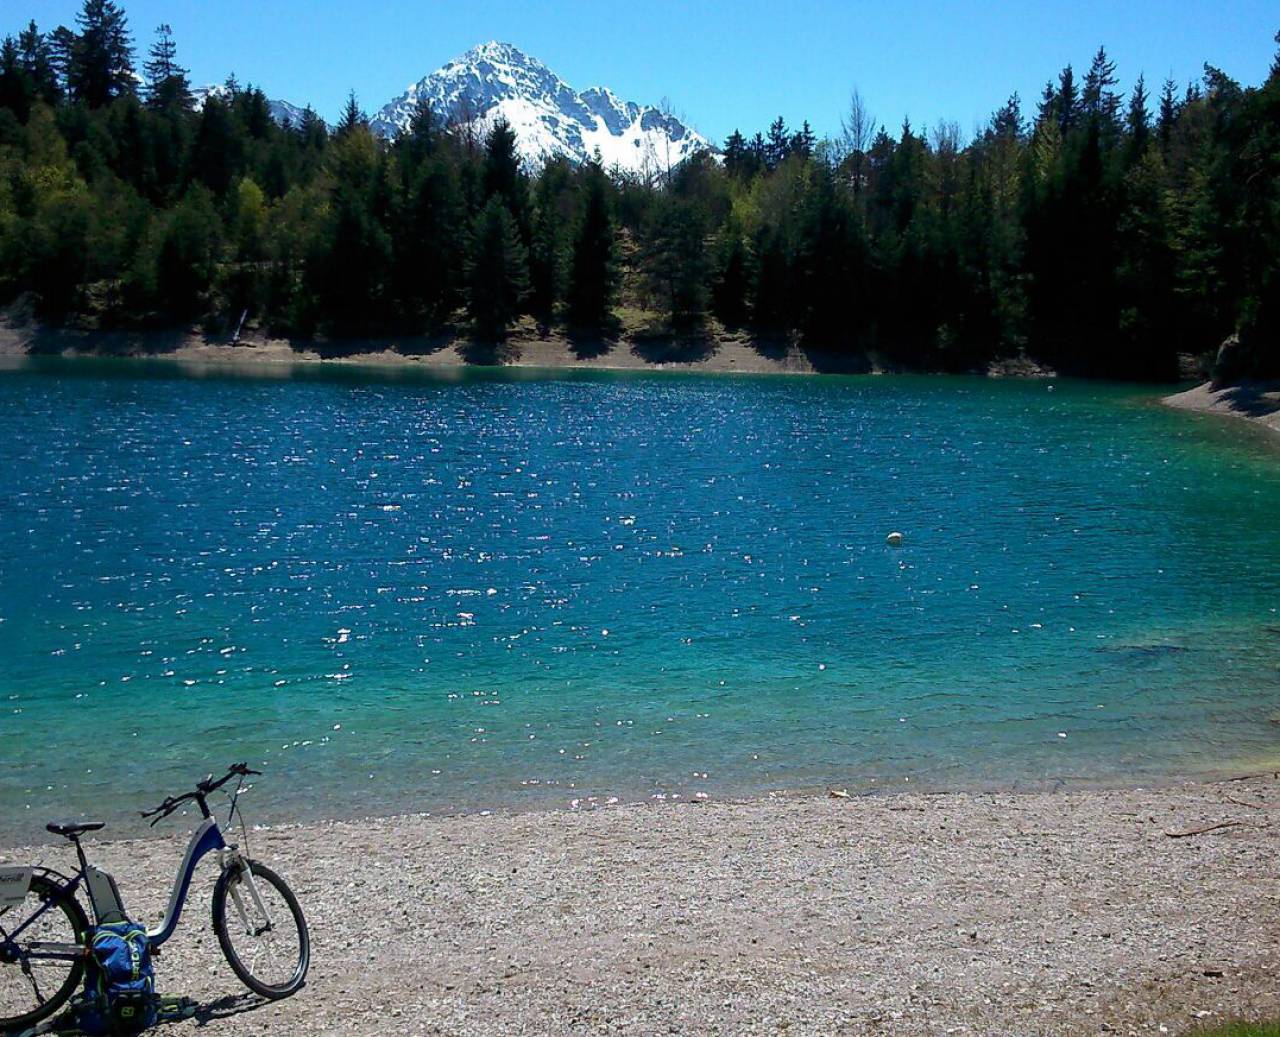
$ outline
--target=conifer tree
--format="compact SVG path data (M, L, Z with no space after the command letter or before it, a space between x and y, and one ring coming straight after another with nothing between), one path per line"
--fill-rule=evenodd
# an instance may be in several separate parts
M501 337L518 314L529 287L527 254L514 218L505 205L500 195L494 193L476 217L468 266L467 310L477 333L486 337Z
M523 171L514 131L505 120L499 119L494 123L485 140L482 190L484 201L497 195L515 220L523 241L528 242L530 229L529 220L528 180Z
M0 108L12 112L18 123L24 123L28 117L34 93L34 87L23 67L17 41L11 36L7 36L0 45Z
M63 37L57 42L66 49L65 57L67 88L70 95L90 108L101 107L116 97L133 93L135 84L131 40L125 12L111 0L85 0L76 20L81 32L69 38Z
M615 230L608 199L608 180L598 163L591 163L584 173L582 214L572 243L567 299L569 316L574 323L588 327L599 327L608 322L617 283L617 272L615 260Z
M159 110L191 107L192 99L187 71L176 62L177 50L171 27L165 22L156 29L156 39L151 48L144 69L147 85L147 102L149 107Z
M1157 135L1162 152L1167 154L1171 137L1179 112L1179 107L1176 97L1176 85L1172 78L1166 78L1162 89L1157 126Z
M715 271L711 294L713 313L726 327L735 328L745 324L749 317L747 302L749 287L749 271L750 257L741 222L731 215L722 228L717 238L714 257Z
M723 159L726 172L731 176L744 179L749 178L753 170L753 166L747 142L736 128L726 140L723 151L724 155Z
M1108 57L1104 47L1100 47L1093 60L1085 82L1081 97L1082 107L1086 115L1095 120L1099 120L1108 125L1114 125L1118 117L1120 100L1113 89L1117 83L1115 64Z
M1126 127L1128 142L1129 163L1133 164L1145 151L1150 138L1150 117L1147 106L1148 100L1144 77L1140 74L1134 86L1126 118Z
M466 237L466 213L456 169L446 155L433 151L410 169L406 194L394 247L395 258L394 271L400 285L399 293L409 321L434 326L446 320L459 304Z
M21 57L21 67L28 77L35 96L45 104L56 105L62 96L51 44L47 37L39 31L36 23L33 19L19 35L17 42Z
M368 127L368 116L360 107L354 90L350 90L340 119L335 131L335 135L340 138L345 137L359 129Z
M1060 132L1065 135L1075 123L1078 113L1079 100L1072 67L1069 63L1061 72L1058 86L1055 92L1053 106Z
M764 163L767 168L772 171L782 164L790 155L792 147L792 139L787 130L784 119L780 116L770 125L764 151Z
M709 298L710 255L707 246L707 213L696 201L673 197L668 194L659 198L646 228L643 267L646 282L655 300L675 329L686 329L697 325L705 315Z
M816 138L807 120L805 120L800 131L793 135L789 144L788 153L798 155L806 159L812 156L816 142Z

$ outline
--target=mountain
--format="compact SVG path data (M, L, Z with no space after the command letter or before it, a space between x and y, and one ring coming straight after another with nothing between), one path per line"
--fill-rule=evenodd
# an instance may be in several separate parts
M513 127L523 157L533 165L558 154L580 163L598 153L604 165L639 172L654 172L674 166L698 150L714 150L707 140L662 109L621 100L606 88L594 87L578 93L543 64L508 43L488 42L468 51L425 78L409 86L406 92L383 107L370 122L375 132L390 138L408 125L419 99L424 99L445 122L476 125L485 130L501 117Z
M268 98L268 109L273 120L278 124L283 125L287 122L296 128L301 122L304 112L303 108L286 101ZM196 110L201 110L208 97L215 96L226 99L230 92L227 86L219 84L191 88Z

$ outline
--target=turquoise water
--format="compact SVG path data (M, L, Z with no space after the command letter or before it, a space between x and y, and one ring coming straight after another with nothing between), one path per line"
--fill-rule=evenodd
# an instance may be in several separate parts
M258 818L517 807L746 793L831 783L858 789L1145 781L1252 766L1280 755L1280 453L1249 428L1167 411L1134 386L906 377L777 378L475 372L382 379L289 371L283 380L187 376L172 367L85 362L24 364L0 374L0 843L56 814L104 813L115 821L237 758L267 765L251 807Z

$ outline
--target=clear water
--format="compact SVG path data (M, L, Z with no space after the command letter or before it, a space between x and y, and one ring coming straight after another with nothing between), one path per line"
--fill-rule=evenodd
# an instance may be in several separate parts
M267 766L251 807L259 818L560 805L838 784L857 789L1144 781L1257 766L1280 756L1280 453L1249 428L1167 411L1134 386L903 377L748 377L490 372L392 378L283 372L283 380L192 376L175 368L80 361L17 365L0 376L0 841L35 829L51 814L103 813L115 821L237 758Z

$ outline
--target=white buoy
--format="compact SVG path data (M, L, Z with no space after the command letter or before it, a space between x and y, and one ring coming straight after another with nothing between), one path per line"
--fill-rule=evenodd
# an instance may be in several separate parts
M902 544L904 539L903 534L897 531L893 531L888 534L886 538L886 544L893 546L897 546Z

